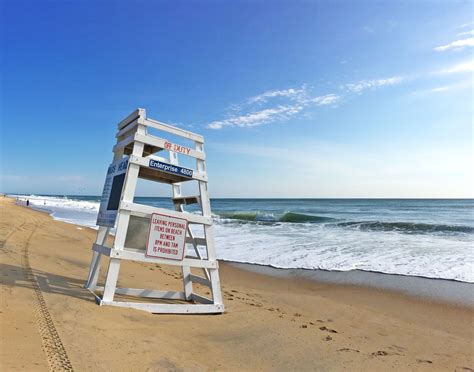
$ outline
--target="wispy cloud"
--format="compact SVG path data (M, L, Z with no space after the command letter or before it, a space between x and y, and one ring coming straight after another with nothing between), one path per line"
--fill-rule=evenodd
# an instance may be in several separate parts
M273 122L282 119L287 119L299 113L304 107L300 105L292 105L288 106L277 106L279 107L265 109L234 117L209 123L207 127L211 129L220 129L227 126L248 127L252 127Z
M466 47L474 46L474 37L472 38L467 38L454 41L448 44L439 46L434 48L435 51L440 52L446 51L451 49L458 50L464 49Z
M291 88L279 90L271 90L249 98L245 100L243 104L235 104L231 105L232 109L229 117L225 119L213 121L206 125L208 129L221 129L225 127L238 127L247 128L289 119L304 111L316 106L329 106L334 105L342 98L338 95L333 93L317 96L311 95L305 85L298 88ZM268 106L262 109L262 105Z
M346 90L351 92L360 93L365 90L370 89L386 86L395 85L401 83L404 79L404 77L398 76L388 78L380 79L367 80L363 80L356 83L352 83L343 85L342 88Z
M281 97L294 98L300 95L305 94L305 88L301 87L296 89L295 88L291 88L283 90L274 90L265 92L256 96L251 97L246 101L249 103L263 103L267 102L270 98Z
M431 93L436 93L449 91L452 88L449 86L444 86L440 87L437 87L430 90Z
M221 129L225 127L240 127L245 128L254 127L279 121L287 120L303 112L311 109L311 107L330 106L334 106L342 100L344 95L330 93L323 95L312 95L304 84L303 86L296 88L290 88L278 90L270 90L246 99L240 104L231 104L229 112L229 117L225 119L212 121L205 126L210 129ZM356 83L342 85L341 89L346 92L360 94L365 90L400 84L405 78L401 76L394 76L388 78L367 80L363 80ZM262 109L262 105L268 106Z
M436 73L447 74L461 73L470 72L474 72L474 60L469 60L471 61L464 62L439 71Z
M317 106L332 105L338 102L341 98L341 97L335 94L326 94L328 95L320 96L309 99L309 102L315 103Z
M472 30L463 32L456 34L459 36L463 36L474 35L474 30Z

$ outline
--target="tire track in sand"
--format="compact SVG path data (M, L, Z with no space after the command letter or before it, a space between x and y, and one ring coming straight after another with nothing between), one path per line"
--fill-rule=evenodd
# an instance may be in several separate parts
M0 240L0 249L3 249L7 242L13 234L14 234L26 224L26 222L22 221L22 223L17 227L13 229L15 230L10 231L4 238Z
M41 338L42 338L43 348L46 354L51 371L72 371L74 370L72 365L49 312L44 298L33 271L30 265L28 251L31 239L38 228L36 223L33 230L28 237L23 250L22 262L25 270L27 279L31 284L35 294L35 304L36 318Z

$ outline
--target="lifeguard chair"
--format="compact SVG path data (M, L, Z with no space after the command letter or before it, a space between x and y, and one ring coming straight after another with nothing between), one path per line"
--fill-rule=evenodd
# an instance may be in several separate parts
M205 161L204 140L202 136L146 117L146 109L138 109L118 124L117 142L113 149L114 156L106 177L97 223L99 227L96 240L92 247L93 254L87 281L85 287L95 295L99 304L139 309L154 313L220 313L224 311L214 244L212 221ZM183 279L183 291L172 291L153 289L117 288L121 260L129 260L162 265L173 265L181 267ZM161 208L135 203L134 199L138 178L171 185L174 209ZM110 260L104 286L97 285L102 255ZM182 186L183 182L197 182L198 196L182 196ZM115 294L152 299L146 302L114 301ZM193 282L209 287L210 298L194 293ZM195 158L195 168L180 166L178 156ZM185 213L184 206L190 204L199 204L201 213ZM166 136L194 142L194 146L190 147L169 141ZM116 222L116 229L113 244L109 245L107 239ZM196 236L191 226L202 228L203 236ZM168 158L156 156L167 152ZM151 135L151 131L158 132L161 136ZM196 270L202 271L202 275L195 274Z

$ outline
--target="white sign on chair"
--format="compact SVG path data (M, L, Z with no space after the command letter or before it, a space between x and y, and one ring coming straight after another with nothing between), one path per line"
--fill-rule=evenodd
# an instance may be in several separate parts
M184 256L186 231L188 224L187 220L170 216L158 214L152 214L150 225L149 234L146 252L146 256L153 257L176 260L182 260Z

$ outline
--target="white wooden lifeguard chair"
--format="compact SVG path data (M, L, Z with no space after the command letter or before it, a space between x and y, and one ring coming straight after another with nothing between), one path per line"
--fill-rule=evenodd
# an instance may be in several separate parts
M113 149L114 157L107 173L97 223L99 227L96 240L92 247L93 255L86 286L95 296L99 304L139 309L154 313L224 313L213 235L211 211L208 191L203 136L147 118L145 109L138 109L118 124L117 142ZM184 290L179 292L153 289L117 288L121 260L129 260L162 265L175 265L181 267ZM137 182L139 178L171 185L174 210L134 203L134 198ZM104 287L97 285L102 255L110 258ZM182 196L182 183L196 181L199 191L199 196ZM152 131L194 142L194 149L148 133ZM196 159L196 169L179 166L178 154ZM148 298L147 302L114 301L115 294ZM209 287L210 298L193 292L193 282ZM200 203L201 214L184 212L184 205ZM107 239L117 220L114 244L108 244ZM196 237L190 225L202 227L203 237ZM169 153L169 158L158 157L156 153ZM192 268L202 271L202 276L192 272Z

